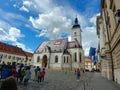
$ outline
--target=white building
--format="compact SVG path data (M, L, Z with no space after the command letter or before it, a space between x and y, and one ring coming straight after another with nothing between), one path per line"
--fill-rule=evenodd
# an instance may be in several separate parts
M72 41L70 41L69 43L68 38L64 39L60 39L48 41L45 41L39 46L38 47L35 51L33 57L35 67L36 66L44 67L52 69L69 70L73 70L77 68L85 69L84 68L84 52L82 48L81 30L80 25L78 24L78 20L76 17L75 19L75 23L72 28L71 31L71 37Z
M14 46L1 42L0 43L0 63L1 65L4 61L5 64L12 63L10 64L14 63L19 64L32 65L32 59L33 53L27 52L23 50L21 50L23 49L16 46Z

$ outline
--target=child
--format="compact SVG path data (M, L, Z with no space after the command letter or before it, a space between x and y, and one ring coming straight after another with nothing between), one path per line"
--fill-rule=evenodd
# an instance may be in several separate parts
M42 79L41 77L42 81L44 81L44 77L46 73L44 68L43 67L42 74Z

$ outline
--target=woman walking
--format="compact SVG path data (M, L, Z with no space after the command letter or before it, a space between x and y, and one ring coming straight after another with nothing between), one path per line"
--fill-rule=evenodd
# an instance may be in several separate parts
M80 69L78 68L76 72L77 77L77 81L79 81L80 77Z
M29 79L31 78L31 74L30 67L27 67L26 74L24 77L24 85L27 86L28 84Z

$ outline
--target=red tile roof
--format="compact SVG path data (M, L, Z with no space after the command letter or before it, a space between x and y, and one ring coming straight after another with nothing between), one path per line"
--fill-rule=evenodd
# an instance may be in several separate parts
M88 62L91 63L93 61L91 59L87 58L83 59L86 61L84 62Z
M33 54L29 52L25 52L26 56L28 57L32 57L33 55Z
M0 52L2 52L12 54L23 56L33 56L31 54L33 53L26 52L22 50L23 49L16 46L14 46L1 42L0 43ZM26 55L26 53L27 53L27 54Z

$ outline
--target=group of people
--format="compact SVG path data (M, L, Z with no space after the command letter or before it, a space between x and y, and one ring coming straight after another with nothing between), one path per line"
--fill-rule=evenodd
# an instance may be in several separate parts
M28 82L29 81L31 77L31 73L30 66L25 67L27 68L23 67L21 67L19 68L17 73L17 77L14 77L18 79L16 80L21 83L22 81L24 85L27 86Z
M34 70L35 74L34 80L36 81L36 79L38 83L45 81L44 80L44 79L46 72L44 67L41 71L41 68L37 66Z
M7 63L8 64L2 63L1 67L0 68L0 79L6 79L10 77L12 77L18 82L23 82L24 85L28 85L27 84L31 76L31 73L30 66L25 67L22 65L19 66L21 67L17 67L15 64Z
M8 77L4 80L6 81L3 81L1 85L0 90L18 90L18 82L21 82L19 83L23 82L23 83L26 87L31 76L31 71L29 66L25 68L22 66L21 65L18 69L17 71L16 68L13 68L11 76ZM35 81L36 79L38 83L41 82L45 81L44 80L44 77L46 73L45 68L41 69L41 68L37 66L34 70L35 74Z

